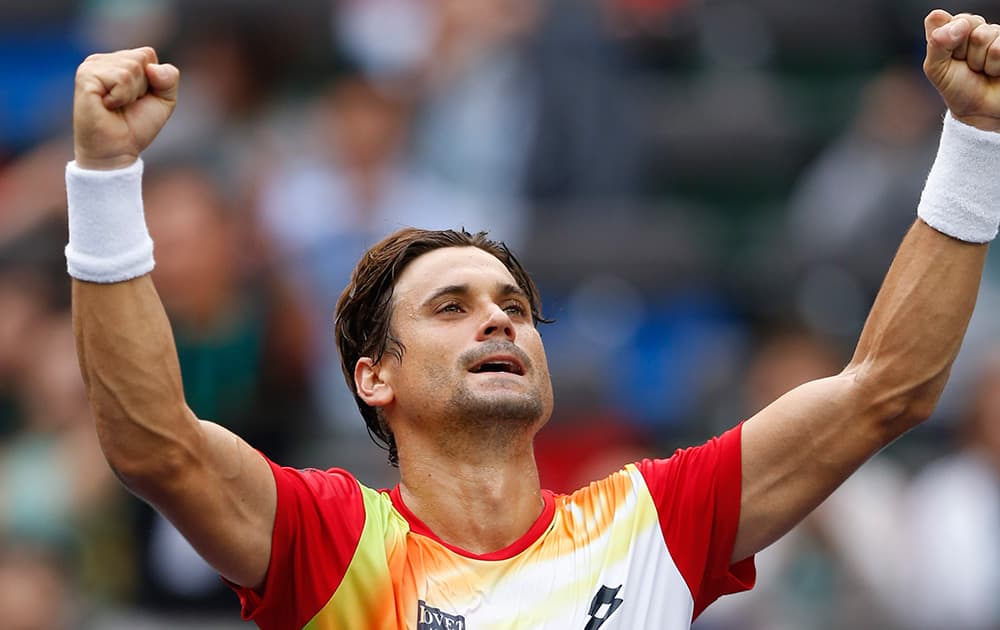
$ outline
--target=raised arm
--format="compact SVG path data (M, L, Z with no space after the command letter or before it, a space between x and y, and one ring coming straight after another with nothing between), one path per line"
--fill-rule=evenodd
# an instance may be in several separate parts
M79 358L101 445L111 467L127 487L162 512L221 574L240 585L254 587L262 584L268 568L276 500L275 484L267 462L241 439L220 426L197 419L186 404L170 325L148 272L152 267L152 251L141 211L139 154L155 137L170 116L176 100L179 77L176 67L158 63L154 49L143 48L90 57L78 68L74 101L74 140L76 161L66 169L70 212L70 242L66 253L73 282L73 315Z
M903 241L875 301L850 364L836 376L808 383L789 392L745 423L742 431L743 477L740 521L732 560L740 560L766 547L794 526L872 455L931 414L943 389L973 311L987 248L986 242L995 235L1000 206L1000 133L1000 127L1000 28L976 16L933 11L925 21L927 43L926 74L941 93L955 120L946 121L945 137L921 203L920 216Z

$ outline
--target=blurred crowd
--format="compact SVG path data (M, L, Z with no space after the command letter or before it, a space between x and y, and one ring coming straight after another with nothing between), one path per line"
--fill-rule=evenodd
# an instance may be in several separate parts
M556 414L536 443L543 485L566 492L642 456L664 456L727 429L803 381L836 373L845 365L894 250L909 225L936 146L944 106L922 75L924 0L844 0L836 3L754 0L46 0L0 3L0 609L3 630L239 628L237 600L168 523L122 489L101 457L76 360L62 247L66 241L64 165L72 157L71 112L74 67L89 53L150 44L182 71L181 97L173 118L144 157L146 213L156 249L155 283L173 324L188 402L197 415L226 425L283 465L348 468L369 486L391 486L394 472L370 440L342 377L332 335L332 309L360 253L397 226L482 228L512 246L540 286L551 323L542 329L556 390ZM694 625L699 630L865 629L976 630L1000 627L1000 322L1000 266L991 260L969 336L935 417L876 457L789 536L758 556L758 589L719 601ZM995 2L938 3L999 19Z

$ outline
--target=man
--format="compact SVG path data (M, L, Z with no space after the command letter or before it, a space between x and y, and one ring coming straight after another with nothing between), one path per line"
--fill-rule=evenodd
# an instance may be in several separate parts
M1000 27L975 16L934 11L926 18L926 72L950 108L940 150L914 225L899 249L849 364L839 375L798 386L748 421L701 447L633 465L570 496L556 496L540 489L531 441L552 410L552 392L536 322L541 317L537 291L518 263L502 246L464 233L403 230L365 254L338 306L337 335L346 374L370 429L387 443L400 468L401 483L390 492L366 489L345 471L296 471L274 465L229 431L193 416L185 403L168 323L148 274L154 260L141 209L139 156L168 118L176 98L179 74L147 48L89 57L78 70L74 111L76 162L67 167L71 239L67 248L80 360L106 458L125 484L163 513L238 591L247 617L267 628L685 628L715 597L753 585L752 556L789 530L871 455L932 413L972 311L987 247L1000 221Z

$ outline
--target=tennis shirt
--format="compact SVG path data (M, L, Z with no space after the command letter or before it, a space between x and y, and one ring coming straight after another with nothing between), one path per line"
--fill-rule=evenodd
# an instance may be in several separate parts
M487 554L474 554L442 541L404 505L398 488L378 491L364 486L345 470L298 470L271 464L277 486L277 507L269 569L261 590L234 587L240 597L244 619L255 621L262 630L589 630L686 629L706 606L723 594L752 588L755 577L753 558L730 564L739 516L741 479L740 426L700 446L679 451L667 459L644 459L567 496L543 491L544 510L530 529L509 547Z

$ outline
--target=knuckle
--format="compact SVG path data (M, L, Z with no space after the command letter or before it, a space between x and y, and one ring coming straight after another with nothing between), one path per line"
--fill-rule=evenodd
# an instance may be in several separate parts
M989 28L984 24L974 29L969 38L971 43L978 45L984 45L989 43L995 38L996 34L993 29Z
M110 78L117 84L121 85L124 84L126 85L132 82L133 74L128 68L118 67L113 70L110 74Z
M75 78L76 82L79 83L87 81L99 74L99 63L95 60L86 60L78 66L76 71Z
M78 65L76 74L77 78L86 75L95 73L95 67L99 65L101 60L97 55L91 55L86 58Z
M141 71L140 65L130 62L118 66L115 70L114 78L119 83L132 84Z

